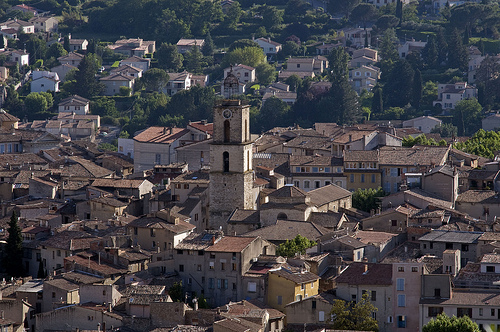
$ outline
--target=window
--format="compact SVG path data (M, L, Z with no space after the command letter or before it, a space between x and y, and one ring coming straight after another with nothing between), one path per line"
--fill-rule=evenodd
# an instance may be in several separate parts
M223 151L223 171L225 172L229 172L229 152L225 151L224 153Z
M461 250L465 252L469 251L469 245L467 244L462 244L461 246Z
M483 316L483 308L479 308L479 316Z
M189 184L184 184L184 189L189 189Z
M305 289L305 285L303 282L301 285L301 290L304 290Z
M398 307L405 307L406 305L406 298L404 294L400 294L397 296L398 302Z
M202 267L199 263L197 266L197 271L201 271L202 269Z
M491 316L495 316L495 309L491 309Z
M376 291L371 291L371 301L376 301Z
M278 305L282 305L282 296L278 295L277 298L277 303Z
M247 288L248 292L256 292L256 282L248 282Z
M434 291L434 296L440 298L441 296L441 289L439 288L435 288Z
M472 317L472 308L457 308L457 317L468 316L468 317Z
M486 266L486 272L489 272L494 273L495 271L495 266Z
M376 182L376 176L377 175L373 174L371 176L371 182L374 183Z
M215 259L215 253L210 253L210 259Z
M321 185L320 181L315 181L315 188L320 188L321 186Z
M222 279L222 288L224 289L228 289L228 280L226 279Z
M57 250L57 256L60 257L61 255L61 251L59 250Z
M403 278L397 278L397 291L404 291L405 289L405 279Z
M316 309L316 301L314 300L311 301L312 305L312 309Z
M361 174L361 183L364 183L365 181L365 174Z
M304 180L304 188L310 188L310 181L306 180L305 182Z
M296 167L296 171L295 169L296 172L301 172L301 167Z
M414 272L418 272L418 267L414 267L410 268L413 269L410 271Z
M297 301L301 301L302 299L302 295L298 294L298 296L297 294L295 300Z
M298 188L300 187L300 182L297 180L294 181L294 186Z
M435 317L442 313L443 311L443 307L429 307L428 310L428 317Z
M209 278L209 283L208 288L210 289L214 289L214 280L213 278Z
M445 246L446 249L453 249L453 243L446 243Z
M52 298L55 298L56 296L55 292L52 292Z
M317 173L318 171L318 167L312 167L312 171L313 173Z
M184 265L180 264L182 265L179 265L179 270L180 272L184 272Z
M398 316L398 328L406 328L406 316Z
M210 270L214 270L214 262L209 262L209 268Z
M183 250L177 250L177 253L178 255L182 255L183 254Z
M350 182L353 183L354 183L354 174L350 174Z
M237 269L237 264L236 263L232 263L232 271L236 271Z
M323 311L319 311L318 315L318 319L320 322L324 322L325 320L325 312Z
M221 262L221 270L223 270L224 272L225 268L225 262Z
M150 237L155 237L155 230L156 229L152 228L150 230Z
M161 154L156 154L155 157L155 164L159 164L157 165L161 164Z
M404 272L405 270L404 271L404 266L399 266L398 268L398 272Z

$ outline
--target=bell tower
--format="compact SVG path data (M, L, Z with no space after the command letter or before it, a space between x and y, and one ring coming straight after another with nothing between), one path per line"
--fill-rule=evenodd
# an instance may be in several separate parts
M219 228L226 229L226 220L235 208L252 210L256 208L255 197L253 188L254 176L252 168L252 143L249 128L249 105L244 105L241 100L229 99L235 92L235 86L238 87L238 79L230 72L224 81L224 100L214 107L214 117L213 141L210 148L210 186L209 227L213 229Z

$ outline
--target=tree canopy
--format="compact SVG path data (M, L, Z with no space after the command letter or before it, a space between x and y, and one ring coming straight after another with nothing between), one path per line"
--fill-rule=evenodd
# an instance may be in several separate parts
M378 208L379 204L377 198L385 196L385 193L381 187L377 189L362 189L358 188L352 195L352 205L356 208L366 212L370 212Z
M378 310L372 303L367 291L358 302L347 302L337 299L334 303L330 312L331 317L330 324L333 329L337 330L372 331L378 331L378 324L376 319L374 319L372 314Z
M13 211L11 218L8 224L8 234L7 242L5 248L4 264L7 274L12 277L17 277L24 276L24 271L22 262L23 254L22 239L21 230L18 224L18 219L15 211Z
M316 245L316 242L308 239L298 234L294 239L288 240L284 243L280 244L277 249L277 254L281 256L288 257L293 257L297 254L305 254L307 249Z
M458 317L454 316L450 317L443 313L432 319L427 324L423 326L422 331L425 332L454 332L458 331L463 332L479 332L480 330L477 323L473 322L470 317L466 316Z

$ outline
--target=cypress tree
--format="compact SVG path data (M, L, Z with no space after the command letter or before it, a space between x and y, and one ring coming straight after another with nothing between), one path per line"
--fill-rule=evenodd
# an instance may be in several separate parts
M210 30L205 37L205 42L201 50L204 56L213 56L214 52L214 45L213 41L211 37Z
M382 88L378 84L374 87L373 92L373 94L371 108L372 114L382 113L383 111L383 101Z
M422 86L422 80L421 73L419 69L416 69L414 73L413 82L412 94L412 98L411 105L416 109L420 108L420 102L422 98L423 87Z
M22 239L21 230L18 224L18 219L14 210L8 225L9 225L8 232L9 233L5 249L4 265L6 270L7 274L12 277L19 277L24 275L24 271L22 263L23 254Z
M448 50L448 65L452 68L458 68L463 71L467 70L468 64L468 55L466 47L463 43L460 35L457 29L454 29L449 39Z
M65 36L64 39L63 45L65 50L69 53L70 51L70 40L69 36Z
M399 25L400 27L403 21L403 4L401 0L397 0L396 9L396 17L398 18L399 22L398 26Z

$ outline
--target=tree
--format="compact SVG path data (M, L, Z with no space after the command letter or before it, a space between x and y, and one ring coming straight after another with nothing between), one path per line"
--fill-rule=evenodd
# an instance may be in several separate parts
M377 84L373 89L373 94L371 108L371 113L373 114L378 113L382 113L383 111L383 95L382 88Z
M204 56L213 56L214 52L214 47L215 47L211 36L210 31L209 31L206 36L204 45L203 45L201 50Z
M458 128L450 123L446 123L441 125L442 126L436 125L432 130L431 128L431 133L437 133L441 135L441 137L456 137L458 133Z
M268 85L276 80L276 76L277 74L276 69L274 66L267 63L260 63L256 68L256 73L257 79L260 84Z
M378 189L362 189L358 188L352 195L352 206L363 211L369 212L378 208L378 204L377 197L385 197L385 193L380 186Z
M391 28L392 29L387 29L384 33L379 45L381 61L381 66L382 72L391 70L393 64L399 60L399 54L396 48L395 43L397 40L395 31Z
M335 301L330 312L331 319L330 324L333 329L338 330L347 330L370 331L378 331L378 325L377 320L373 318L373 313L378 310L371 302L369 296L369 292L366 292L358 302L346 302L342 300L335 300Z
M461 136L466 135L470 135L481 127L481 112L482 108L476 98L462 100L456 103L454 110L452 110L453 119L452 121L454 125L458 127L458 134Z
M99 60L95 54L87 54L81 61L78 66L78 70L75 75L76 82L75 89L75 93L83 97L88 98L99 95L103 90L102 84L97 81L95 77L98 70L101 66Z
M5 47L5 39L4 39L5 37L3 36L1 37L0 38L0 49L4 49Z
M283 13L274 6L270 6L264 5L262 11L261 9L261 14L263 18L263 24L266 28L267 29L271 29L282 23L283 19Z
M410 64L406 60L402 59L397 61L388 75L383 89L384 97L384 102L386 106L404 107L411 102L412 96L413 81L414 77L414 72Z
M183 292L182 281L178 281L180 282L175 282L169 289L168 293L171 298L173 302L182 302L184 299Z
M402 146L407 147L412 147L416 145L420 145L424 146L428 145L429 146L436 146L439 144L432 138L428 139L425 134L422 134L418 136L414 138L415 137L409 136L405 137L402 142Z
M53 43L49 48L46 54L47 59L52 57L56 59L67 54L68 53L60 43Z
M446 62L447 58L448 46L446 39L443 32L443 29L439 29L437 33L436 38L438 54L438 63L436 64L440 65Z
M44 279L46 276L46 272L43 266L43 262L44 261L40 260L38 269L37 274L37 278L42 279Z
M285 81L286 84L289 85L290 89L290 91L297 91L297 89L301 84L302 80L298 75L294 74L292 75L290 75Z
M44 112L48 109L48 105L47 100L42 94L35 92L31 92L25 99L24 103L28 114L32 114Z
M438 64L438 57L439 53L437 47L436 41L436 37L434 36L430 36L429 40L422 51L422 57L426 65L426 67L431 68L436 68Z
M182 54L179 54L176 45L166 44L168 43L162 43L160 47L157 52L158 64L163 69L168 69L172 70L176 73L182 66L183 62L183 58Z
M18 219L15 211L13 210L11 218L8 224L8 234L7 242L5 248L5 255L4 264L7 274L12 277L19 277L24 276L24 271L22 263L23 253L22 241L22 237L21 230L18 224Z
M414 70L413 82L411 104L414 108L419 109L423 91L422 80L421 73L419 69Z
M266 100L263 104L257 117L257 128L262 128L263 130L267 130L279 126L285 126L288 122L288 115L290 108L290 106L280 99L274 96L272 96Z
M386 29L393 28L397 26L399 22L399 20L396 16L392 15L381 15L377 20L375 26L381 31L385 31Z
M352 11L361 1L362 0L329 0L328 3L327 8L328 12L333 13L343 13L348 20Z
M236 64L242 64L247 65L253 67L257 67L261 63L265 62L266 58L260 47L246 47L244 48L237 48L230 52L226 54L224 61L225 65Z
M203 56L200 50L199 46L194 45L189 52L186 53L185 58L185 66L188 71L195 73L201 73L201 64Z
M105 116L117 117L120 115L119 114L116 107L115 100L110 98L104 97L99 97L94 99L93 99L90 104L90 109L92 110L92 114L94 115L98 115L102 117Z
M348 62L350 57L346 51L341 47L337 47L332 49L329 56L330 76L330 81L337 83L348 79Z
M377 11L375 6L371 4L366 3L362 3L358 5L353 9L350 17L351 21L356 22L360 22L362 23L364 28L366 29L366 23L371 20L372 20L376 17Z
M466 71L468 66L468 54L466 46L463 44L461 36L456 28L454 29L449 39L448 46L448 66L452 68L457 68L463 71Z
M224 19L224 23L228 29L230 29L235 30L242 14L240 3L236 1L234 1L227 11Z
M477 323L473 322L470 317L466 316L458 317L454 316L450 317L444 313L440 313L434 320L434 318L425 325L423 326L422 331L425 332L453 332L457 331L464 332L479 332L480 330Z
M399 21L398 25L401 25L403 21L403 4L401 0L397 0L396 7L396 17L397 17Z
M281 51L282 57L283 58L290 56L294 56L299 54L300 50L300 47L296 42L292 41L286 41Z
M455 148L464 151L468 153L477 155L492 159L497 153L500 149L500 133L495 131L489 131L487 132L482 129L480 129L469 139L464 142L459 142L455 144Z
M144 86L145 90L149 92L155 91L160 92L167 84L169 80L169 75L162 69L156 68L152 68L147 70L140 79L140 85Z
M229 46L228 51L229 52L231 52L238 48L243 49L247 47L256 47L260 48L259 44L256 42L250 39L240 39L235 41Z
M316 245L316 242L308 239L298 234L294 239L288 240L284 243L280 244L277 249L277 254L281 256L288 257L294 257L297 253L301 254L305 254L307 249Z
M63 46L66 51L69 52L70 52L70 39L68 35L67 34L64 38L63 42Z

